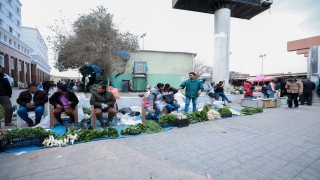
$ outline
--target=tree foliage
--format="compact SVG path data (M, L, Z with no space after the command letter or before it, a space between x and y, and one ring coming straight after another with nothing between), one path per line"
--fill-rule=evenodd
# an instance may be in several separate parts
M101 67L105 73L109 74L117 67L123 65L126 60L113 52L117 50L131 51L139 48L138 41L138 37L128 32L121 32L115 25L113 21L113 15L107 12L107 9L102 6L98 6L96 10L92 9L90 13L79 15L77 21L70 23L71 27L69 31L66 27L66 20L61 20L62 24L47 27L53 31L53 36L47 38L49 42L52 46L55 58L54 67L60 71L65 71L69 69L77 69L88 63L90 64L94 64Z

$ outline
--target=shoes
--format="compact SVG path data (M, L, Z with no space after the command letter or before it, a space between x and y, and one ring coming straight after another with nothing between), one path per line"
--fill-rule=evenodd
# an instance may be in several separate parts
M5 126L11 126L15 127L17 126L13 123L5 123Z
M28 123L27 121L28 127L33 127L34 125L33 121L29 121Z
M232 103L233 102L228 100L228 103Z
M39 121L35 121L35 126L41 122Z
M223 106L226 106L224 103Z
M292 107L288 107L285 109L292 109Z
M295 107L291 107L294 108L298 108L298 106L293 106Z

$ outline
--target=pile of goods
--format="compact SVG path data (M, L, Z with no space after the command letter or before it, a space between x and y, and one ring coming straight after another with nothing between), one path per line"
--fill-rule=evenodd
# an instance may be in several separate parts
M257 113L262 113L263 112L263 108L256 108L246 107L242 109L240 113L246 115L251 115Z
M136 125L130 125L125 128L121 130L121 135L135 135L143 133L156 133L162 131L163 129L159 124L152 120L149 120L142 123L140 123Z

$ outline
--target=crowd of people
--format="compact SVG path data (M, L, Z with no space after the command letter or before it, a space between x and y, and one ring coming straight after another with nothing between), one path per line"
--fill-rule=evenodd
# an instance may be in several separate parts
M295 78L292 76L290 76L282 82L280 82L272 80L269 82L264 82L263 86L261 88L261 92L263 96L263 98L275 98L275 94L278 90L280 97L288 96L288 107L286 108L297 108L300 106L298 105L303 105L307 104L309 106L313 105L312 104L312 95L313 97L312 91L316 89L316 84L308 79L307 77L299 78ZM245 82L244 84L244 88L246 91L244 95L244 98L256 98L256 96L253 96L253 92L256 88L251 86L249 82Z

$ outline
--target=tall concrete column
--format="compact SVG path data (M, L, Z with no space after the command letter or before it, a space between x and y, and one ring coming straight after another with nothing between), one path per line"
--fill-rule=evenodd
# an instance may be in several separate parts
M229 51L230 37L230 20L231 12L229 8L222 8L220 9L215 11L214 14L214 54L213 73L212 80L217 83L220 81L224 81L225 91L229 84L229 57L230 49Z

